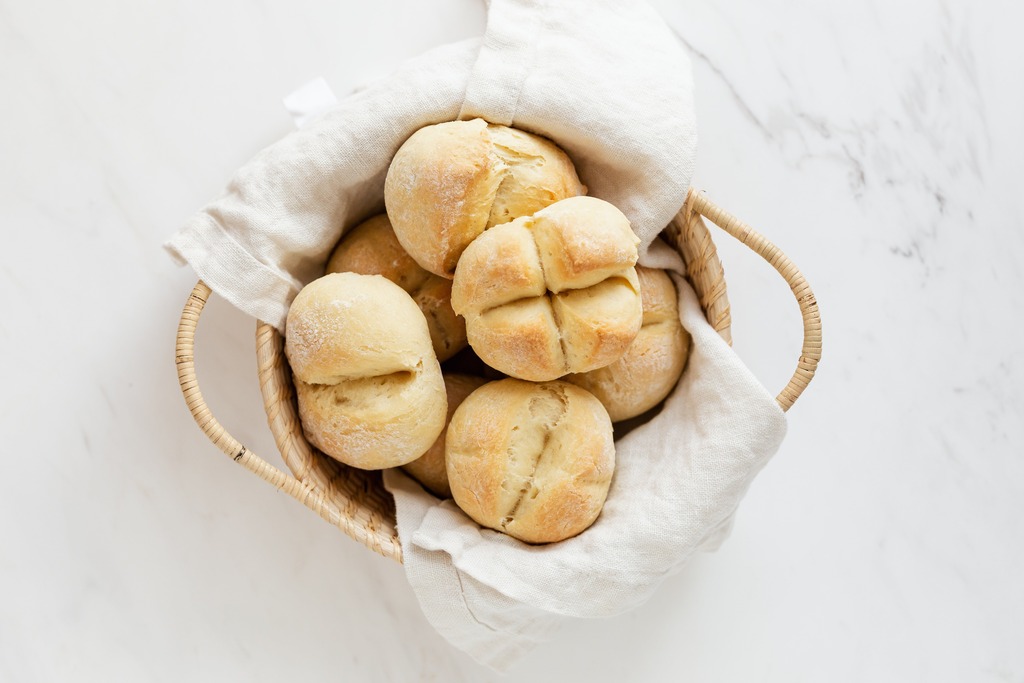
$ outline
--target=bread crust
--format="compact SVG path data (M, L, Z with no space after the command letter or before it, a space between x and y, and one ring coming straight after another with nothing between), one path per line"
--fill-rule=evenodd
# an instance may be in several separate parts
M434 353L423 314L406 292L382 276L335 272L306 285L293 302L287 317L285 351L291 365L298 400L299 414L305 435L314 446L343 463L363 469L380 469L405 464L421 456L437 438L445 424L447 404L440 366Z
M690 336L683 328L680 322L676 289L671 279L665 271L637 266L643 309L643 324L638 334L623 356L612 364L585 373L568 375L564 379L591 392L602 402L614 423L642 414L664 400L676 384L685 366L690 346Z
M354 227L343 236L333 251L325 268L326 273L351 272L369 275L378 274L397 284L411 296L425 316L433 347L439 361L445 361L467 346L465 323L451 308L451 281L426 271L404 250L397 238L387 214L379 214Z
M462 252L474 239L488 228L534 212L561 199L586 193L586 189L579 181L573 164L562 150L545 138L503 126L493 125L481 119L436 124L419 129L398 150L389 168L385 183L385 203L398 240L407 252L425 269L437 275L451 279Z
M489 381L484 378L454 373L444 375L444 381L448 403L446 427L427 451L419 458L410 463L402 466L403 470L415 479L433 494L441 498L450 498L452 494L448 481L445 457L445 450L447 426L459 405L475 390Z
M636 336L642 324L642 307L636 270L638 240L624 215L608 202L583 196L562 200L534 214L488 230L466 249L457 267L452 292L452 308L466 319L467 337L472 348L487 364L513 377L534 381L549 381L573 372L585 372L611 364L623 355Z
M456 410L449 425L446 444L447 471L453 497L463 511L482 526L501 531L530 544L561 541L582 532L596 520L607 497L615 463L611 422L599 401L584 390L564 382L533 383L509 378L487 384L473 392Z

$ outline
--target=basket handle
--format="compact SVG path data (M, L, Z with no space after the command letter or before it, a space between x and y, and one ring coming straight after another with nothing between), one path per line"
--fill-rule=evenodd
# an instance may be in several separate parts
M186 303L179 322L176 341L176 362L180 387L191 414L202 431L213 444L243 467L294 498L323 517L330 518L328 507L322 493L262 459L230 435L212 414L201 393L194 366L194 343L197 324L211 292L210 288L200 279L193 289Z
M769 263L788 283L799 305L803 320L803 341L801 354L795 371L788 383L778 395L776 401L783 411L788 411L807 387L814 375L821 356L821 323L819 310L814 294L802 273L779 248L749 226L708 199L706 195L691 188L685 201L688 206L751 249Z

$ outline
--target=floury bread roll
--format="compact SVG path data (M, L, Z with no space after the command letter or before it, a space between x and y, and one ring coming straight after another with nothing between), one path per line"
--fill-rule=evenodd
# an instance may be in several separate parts
M326 268L326 273L351 272L369 275L379 274L397 284L413 298L424 314L435 353L440 361L447 360L467 345L464 321L455 314L450 303L451 281L428 272L419 266L405 251L397 240L387 215L381 214L367 220L346 233L333 251Z
M303 288L291 305L287 318L285 350L295 378L301 424L309 441L326 454L346 464L363 469L379 469L406 464L422 455L440 435L446 420L446 395L439 364L434 354L424 316L408 294L384 277L345 273L326 275Z
M612 421L616 422L637 416L661 402L674 387L685 365L690 345L690 336L682 327L679 317L677 293L673 282L665 271L637 266L643 309L643 323L638 335L622 357L610 365L586 373L569 375L563 379L589 391L599 399L607 410Z
M547 139L508 127L489 124L481 119L436 124L418 130L399 149L388 170L385 186L385 203L398 239L407 252L427 271L451 279L456 263L465 247L486 229L535 212L559 200L585 193L572 163L563 151Z
M607 497L615 462L611 422L601 403L589 393L573 385L558 381L538 384L511 379L489 383L473 392L454 413L446 437L447 472L454 500L463 511L482 526L501 531L530 544L560 541L582 532L596 520Z
M403 466L404 470L434 494L442 498L451 498L451 491L447 476L445 458L446 430L444 430L427 452L416 460ZM459 405L475 390L489 381L484 378L457 374L444 374L444 382L447 394L448 408L447 420L451 420L452 415Z
M534 214L487 230L465 250L459 262L453 283L452 304L455 311L466 318L469 345L489 365L510 376L533 381L549 381L570 373L586 372L613 363L623 355L641 328L642 308L635 266L638 240L625 216L611 204L592 197L575 197L558 202Z

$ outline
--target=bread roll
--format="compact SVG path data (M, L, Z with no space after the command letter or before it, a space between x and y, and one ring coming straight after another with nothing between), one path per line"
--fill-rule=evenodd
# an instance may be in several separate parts
M407 254L398 241L386 214L381 214L367 220L345 234L332 253L326 268L326 273L351 272L369 275L379 274L397 284L413 298L425 316L433 347L439 361L445 361L467 345L464 321L455 314L450 303L451 281L428 272L422 268Z
M607 496L615 464L611 422L599 401L588 392L564 382L533 383L512 379L489 383L473 392L454 413L446 437L447 471L453 497L460 508L480 525L501 531L528 543L557 542L580 533L596 520Z
M441 434L430 448L419 458L403 466L404 470L426 488L440 498L451 498L451 491L447 476L445 458L446 429ZM488 381L484 378L457 374L444 374L444 380L448 404L447 420L450 421L453 413L468 395Z
M489 124L481 119L436 124L418 130L399 149L388 170L385 186L385 203L398 239L407 252L426 270L450 279L461 254L468 244L486 229L534 212L561 199L585 193L586 188L580 184L573 165L565 153L547 139L508 127Z
M616 422L636 416L655 406L667 396L675 385L685 365L690 343L690 336L682 327L679 317L677 293L673 282L665 271L637 266L643 309L643 323L638 335L622 357L610 365L585 373L568 375L564 379L589 391L599 399L607 410L612 421Z
M584 372L607 365L622 357L641 327L642 308L635 266L638 240L624 215L612 205L593 197L575 197L558 202L534 214L488 230L466 249L457 266L451 299L454 310L466 319L469 344L486 363L510 376L533 381L548 381L572 372Z
M446 398L440 367L433 351L424 316L408 294L384 277L342 273L323 276L303 288L290 307L287 319L285 350L295 378L300 419L308 440L323 452L348 465L364 469L378 469L403 465L424 454L445 426Z

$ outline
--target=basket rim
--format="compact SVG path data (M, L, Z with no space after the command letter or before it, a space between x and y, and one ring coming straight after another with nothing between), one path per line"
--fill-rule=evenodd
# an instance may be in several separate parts
M401 548L391 496L384 500L371 498L381 485L379 481L366 488L358 486L358 480L373 481L374 474L347 467L319 450L307 441L300 422L289 363L284 352L284 336L270 323L258 320L256 333L259 358L260 387L269 424L282 458L296 478L324 492L326 501L333 502L343 520L341 509L347 505L350 512L343 531L382 555L401 561ZM684 208L661 235L683 258L687 276L697 293L702 309L714 329L731 345L731 318L723 269L711 234L699 213ZM353 515L360 518L355 525L351 524Z
M200 429L223 452L250 471L296 499L354 539L383 556L402 562L402 551L395 522L393 498L384 491L379 472L353 469L317 451L305 438L300 423L282 336L272 325L257 320L256 345L260 387L269 427L291 475L268 463L233 438L214 417L201 394L194 369L194 342L197 323L211 291L200 279L187 300L177 329L176 358L180 386L187 404ZM821 321L815 297L802 273L777 247L748 226L691 188L683 206L661 236L683 256L686 277L694 288L709 324L731 345L731 318L723 269L704 217L766 259L789 284L802 312L804 332L803 347L796 371L776 400L782 411L791 407L813 378L821 355Z

